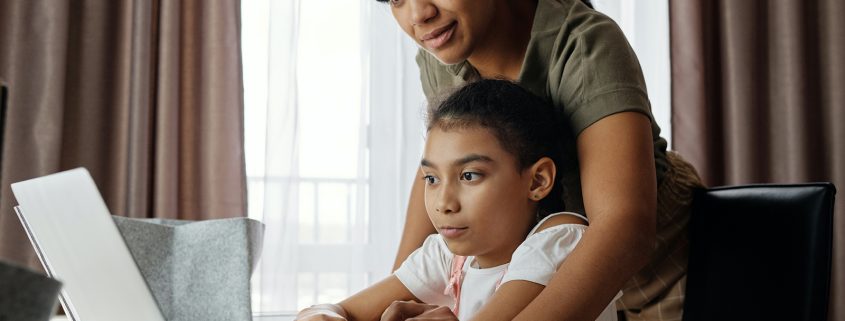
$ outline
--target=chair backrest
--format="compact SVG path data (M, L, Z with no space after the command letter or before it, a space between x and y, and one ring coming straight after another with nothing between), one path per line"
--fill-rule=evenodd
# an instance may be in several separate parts
M826 320L828 307L832 256L832 225L835 188L830 182L786 185L753 185L722 187L696 191L690 227L690 258L683 320L687 321L712 320Z

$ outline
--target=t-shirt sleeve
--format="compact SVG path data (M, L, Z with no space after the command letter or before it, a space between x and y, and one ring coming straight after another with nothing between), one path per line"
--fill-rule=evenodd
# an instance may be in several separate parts
M574 224L565 224L551 227L531 235L518 247L512 256L511 262L506 273L502 279L502 284L512 280L525 280L546 286L559 266L573 250L582 237L587 226Z
M433 234L426 239L422 246L411 254L394 273L394 274L413 295L424 303L437 305L450 306L454 303L452 297L443 293L448 282L453 255L448 249L441 236L437 234Z
M571 122L575 133L579 133L600 119L619 112L632 111L638 112L652 118L645 82L638 59L618 25L604 15L597 14L589 17L590 22L573 28L570 38L566 38L564 45L558 47L552 62L549 82L553 97L558 107L562 105ZM563 66L556 70L555 66Z

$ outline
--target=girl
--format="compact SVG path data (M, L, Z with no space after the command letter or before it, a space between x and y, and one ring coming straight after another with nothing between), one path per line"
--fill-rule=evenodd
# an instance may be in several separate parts
M564 170L561 176L567 189L565 210L585 214L592 221L580 245L562 265L556 275L538 297L517 316L516 320L593 320L622 287L625 294L617 303L626 313L628 320L681 320L688 249L686 234L693 188L702 186L695 170L676 154L667 152L667 144L652 116L644 82L638 61L622 32L612 20L589 7L589 1L563 0L378 0L388 2L398 24L420 47L417 57L424 91L429 99L464 83L487 78L500 78L512 80L553 104L557 113L566 117L574 135L558 137L577 147L577 166ZM402 242L396 260L397 266L436 229L426 217L423 199L423 185L419 179L412 189ZM412 315L401 308L409 305L398 305L399 314Z
M563 261L582 237L586 228L586 218L578 214L562 212L563 185L556 178L558 170L570 165L561 155L571 155L571 148L558 138L570 131L546 102L511 82L499 80L484 80L464 86L428 113L428 133L420 169L425 184L424 201L428 217L439 233L428 237L422 246L411 255L392 276L335 305L322 305L302 310L297 320L378 320L391 303L398 300L416 300L435 306L447 306L461 320L511 320L540 293ZM602 310L599 320L616 320L615 305L611 303Z

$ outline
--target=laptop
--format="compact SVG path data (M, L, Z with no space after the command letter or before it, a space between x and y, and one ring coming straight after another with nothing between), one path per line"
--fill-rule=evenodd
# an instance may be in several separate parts
M61 281L63 285L59 300L71 321L165 321L163 316L111 217L110 213L89 172L82 167L63 172L12 184L11 188L19 204L15 210L48 275Z

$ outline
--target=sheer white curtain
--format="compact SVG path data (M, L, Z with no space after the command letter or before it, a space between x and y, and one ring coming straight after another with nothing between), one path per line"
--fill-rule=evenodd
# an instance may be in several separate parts
M624 32L636 53L641 65L646 82L653 113L658 124L661 128L661 134L671 146L671 83L668 0L653 1L621 0L593 0L596 9L614 19Z
M336 301L387 275L398 244L410 187L419 159L423 139L422 120L424 102L413 57L416 49L396 26L387 5L371 0L244 0L242 6L242 23L245 88L246 149L250 217L263 221L267 227L261 263L253 278L254 311L264 313L290 312L315 303Z

